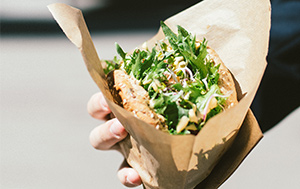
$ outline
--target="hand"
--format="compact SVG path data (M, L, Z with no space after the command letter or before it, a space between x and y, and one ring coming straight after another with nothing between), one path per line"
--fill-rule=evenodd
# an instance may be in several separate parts
M104 98L102 93L95 93L91 98L88 103L88 107L87 108L90 115L95 118L101 120L105 120L106 122L92 130L90 137L90 141L92 145L95 149L102 150L116 149L116 150L120 151L120 146L119 148L118 142L122 140L126 137L128 133L121 124L116 118L110 119L112 120L107 120L107 118L111 112ZM141 184L141 179L137 172L127 164L126 160L124 160L120 167L118 171L118 177L123 185L129 187L133 187L137 186Z

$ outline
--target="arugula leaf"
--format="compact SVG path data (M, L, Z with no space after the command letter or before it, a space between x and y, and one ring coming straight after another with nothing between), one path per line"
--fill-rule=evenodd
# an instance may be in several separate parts
M141 64L142 66L141 59L141 54L139 53L135 59L135 61L133 65L132 64L131 72L134 76L135 78L139 80L140 79L141 69Z
M178 28L178 32L179 34L177 35L183 35L181 36L185 37L189 36L189 32L179 25L176 27Z
M118 65L112 61L107 61L106 59L105 63L106 61L106 66L107 67L103 68L105 74L107 74L111 71L115 69L118 69Z
M123 60L124 59L125 59L126 54L123 50L119 45L118 43L115 43L116 48L117 52Z
M219 105L218 106L211 110L210 111L207 115L206 120L207 121L212 117L217 114L221 112L222 112L223 108Z
M177 90L178 91L179 91L184 89L181 83L175 83L177 84L173 84L172 87L173 88Z
M207 103L210 96L216 93L219 93L219 89L218 85L214 84L215 85L212 85L210 89L205 95L201 96L200 96L196 99L196 103L197 107L200 111L201 113L204 109L206 104Z
M161 25L163 32L168 40L173 49L177 49L178 48L177 45L177 41L178 39L176 34L162 21L161 20Z
M162 20L161 23L160 22L163 31L165 35L165 36L174 41L178 40L177 39L177 35L165 24Z

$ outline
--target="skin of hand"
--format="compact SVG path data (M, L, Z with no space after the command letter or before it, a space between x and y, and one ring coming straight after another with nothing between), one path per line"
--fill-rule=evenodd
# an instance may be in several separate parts
M101 150L107 150L114 149L120 151L120 146L119 148L118 142L122 140L127 136L127 132L119 121L115 118L108 120L107 118L111 111L108 106L104 98L102 93L95 93L90 99L87 106L88 113L94 118L101 120L105 120L106 122L98 127L94 128L90 134L90 142L92 146L96 149ZM134 187L139 185L142 183L139 174L132 168L127 164L126 160L124 160L119 169L117 174L119 179L122 184L128 187Z

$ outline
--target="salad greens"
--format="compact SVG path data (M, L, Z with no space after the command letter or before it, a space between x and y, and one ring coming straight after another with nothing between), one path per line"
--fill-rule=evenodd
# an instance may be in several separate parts
M171 134L197 134L207 121L209 119L223 110L223 106L227 97L221 93L218 84L219 75L218 70L220 65L216 65L209 57L207 50L207 42L205 38L201 41L196 40L196 37L191 34L182 27L178 25L178 34L175 34L165 23L161 22L161 26L166 37L164 40L158 41L154 47L150 50L148 48L140 49L135 49L132 54L128 54L116 43L116 48L120 58L115 57L113 61L107 61L106 73L114 69L122 69L128 74L135 77L139 81L141 86L149 93L150 101L148 106L158 114L163 116L165 120L165 124Z

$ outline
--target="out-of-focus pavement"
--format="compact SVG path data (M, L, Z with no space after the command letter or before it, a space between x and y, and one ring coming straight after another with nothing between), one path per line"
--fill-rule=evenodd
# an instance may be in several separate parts
M1 111L0 118L1 128L0 133L1 137L0 162L0 188L21 188L25 189L56 188L92 188L124 188L119 182L116 175L117 170L123 158L116 151L97 151L90 146L88 138L90 131L96 126L102 123L90 117L86 110L86 104L91 95L99 91L87 72L80 54L76 47L62 34L58 36L22 37L1 37L0 62L0 107ZM249 155L233 175L220 188L298 188L300 184L300 126L300 110L299 108L267 133L258 145ZM93 40L101 58L110 59L116 54L114 45L117 41L127 52L153 36L157 31L141 32L135 32L103 33L92 35Z
M1 182L1 188L121 188L116 173L123 159L119 153L115 151L100 152L92 148L89 142L89 134L91 130L102 122L94 119L87 114L86 105L91 95L99 91L96 85L88 74L81 56L77 48L61 33L60 37L30 37L26 38L18 37L1 38L1 116ZM133 49L135 44L140 44L155 33L118 33L116 34L102 34L93 39L102 58L109 59L115 55L114 41L118 41L126 49Z

